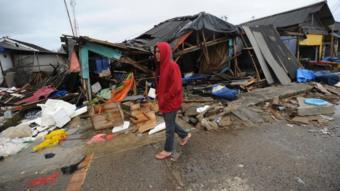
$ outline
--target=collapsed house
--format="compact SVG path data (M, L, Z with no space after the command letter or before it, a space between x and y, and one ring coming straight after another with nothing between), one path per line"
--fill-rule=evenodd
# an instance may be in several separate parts
M240 43L237 39L237 29L235 26L207 13L201 13L191 16L179 17L167 20L157 25L153 28L134 39L120 43L112 43L88 37L73 37L64 35L61 42L65 42L64 48L71 56L74 50L81 67L80 73L83 80L83 84L89 98L95 93L102 89L110 87L116 82L111 81L114 78L119 81L123 80L129 72L133 72L138 79L151 77L154 70L153 49L157 42L164 41L169 42L173 49L174 54L174 58L179 64L184 74L190 72L208 74L231 68L231 62L240 49Z
M340 55L340 22L335 22L334 24L330 26L332 32L331 33L329 42L331 42L327 45L331 48L325 50L325 55L326 57L329 56L331 57L338 56ZM327 51L328 50L330 51Z
M271 113L274 120L284 117L291 118L297 111L301 116L308 115L304 98L299 97L289 100L280 100L280 98L307 91L312 88L298 84L289 84L297 78L299 62L295 55L304 58L309 47L315 47L320 51L312 54L318 57L327 40L324 36L329 34L328 27L333 18L326 3L322 2L302 8L249 22L241 26L235 26L209 14L203 12L192 16L178 17L164 21L136 38L120 43L113 43L84 36L77 37L65 35L61 37L64 49L68 56L67 60L68 66L61 75L55 72L61 63L66 63L64 54L55 53L34 45L7 38L3 38L0 42L1 75L5 76L7 85L14 81L10 79L11 67L16 74L23 72L34 74L43 71L52 72L48 79L27 80L21 75L15 75L31 84L20 88L0 88L0 112L4 114L0 119L0 131L10 128L7 132L21 132L28 131L22 136L33 140L44 135L46 140L32 148L33 153L49 146L50 138L56 136L56 141L52 146L60 143L77 128L81 127L79 118L90 118L94 129L99 130L112 129L109 135L105 135L107 140L112 139L112 134L128 131L141 134L148 132L152 134L165 129L165 123L157 118L159 108L156 100L153 50L157 42L164 41L169 42L173 50L173 57L179 65L183 74L184 98L181 110L178 114L178 120L191 127L206 129L229 128L235 121L237 126L242 124L263 123L263 113L246 108L265 103L263 107ZM313 79L302 78L301 84L313 80L327 83L327 90L318 83L314 86L327 96L340 94L333 85L340 86L338 74L323 74ZM334 106L326 103L326 110L319 114L320 106L306 106L312 109L313 115L334 113ZM331 33L331 46L339 44L337 36L339 32L338 25L333 25ZM254 88L267 86L276 83L291 85L285 86L271 87L251 92ZM96 134L87 143L95 142L104 134ZM310 119L302 119L298 117L294 121L308 123ZM27 139L22 139L19 150L26 144ZM238 96L241 91L249 92L243 96ZM23 117L29 121L21 123ZM11 140L7 140L5 144L12 144ZM17 150L6 155L15 154Z
M171 44L174 54L174 58L180 66L183 73L192 72L210 74L214 72L217 72L235 55L236 45L237 28L233 25L217 17L207 13L202 12L192 16L186 16L173 18L160 23L136 38L128 41L126 43L135 47L137 47L152 51L157 42L164 41Z
M0 61L1 65L0 70L0 84L5 82L8 87L12 87L15 86L19 87L24 85L28 82L34 80L35 76L44 74L42 75L46 76L51 73L55 72L66 65L66 54L63 53L53 52L39 46L25 42L20 41L6 37L0 38Z
M147 58L151 52L141 49L127 46L121 43L113 43L84 36L78 37L74 37L65 35L61 38L64 43L64 49L69 52L71 75L76 76L80 73L82 80L83 87L88 99L92 100L92 95L97 93L103 89L110 88L114 85L119 83L125 79L129 72L134 72L138 71L144 74L150 74L151 72L148 68L140 64L132 58ZM77 67L72 67L75 65L80 65Z
M288 11L276 14L262 18L253 20L240 25L252 26L269 25L273 25L279 32L282 40L289 48L292 53L295 54L299 61L304 59L317 61L324 57L325 53L325 43L327 43L326 38L329 34L330 30L329 26L335 22L332 14L326 1L322 1L311 5Z

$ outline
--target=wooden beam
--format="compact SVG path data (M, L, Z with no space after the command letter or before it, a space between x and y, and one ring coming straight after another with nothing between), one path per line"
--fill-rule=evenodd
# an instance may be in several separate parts
M269 64L276 75L281 84L286 85L290 83L291 83L291 79L288 76L285 70L276 60L272 54L263 36L260 32L253 32L253 34L257 42L264 57L267 61L268 65Z
M283 34L291 36L304 36L304 34L300 32L293 32L285 31L287 32L283 32Z
M184 54L190 53L201 49L202 47L201 48L201 43L197 44L199 45L195 45L191 47L184 49L174 54L175 57L180 56ZM206 42L206 46L208 47L216 45L222 43L227 42L228 39L225 37L224 37L214 40Z
M333 57L334 55L334 38L333 31L332 29L331 36L331 44L330 49L331 53L330 56Z
M205 57L206 61L206 64L209 65L210 65L210 61L208 49L206 44L206 40L204 31L202 29L201 34L202 32L203 44L202 42L203 49L203 53ZM201 70L203 69L203 65L201 65L200 68L200 72L204 72Z
M148 69L140 65L135 61L132 59L128 57L124 57L124 56L120 58L119 61L123 63L129 64L142 71L146 73L151 73L149 74L153 73Z
M273 84L274 82L274 78L273 78L269 69L262 54L259 46L257 43L255 38L253 34L248 26L243 26L243 28L253 48L260 65L265 77L268 84Z

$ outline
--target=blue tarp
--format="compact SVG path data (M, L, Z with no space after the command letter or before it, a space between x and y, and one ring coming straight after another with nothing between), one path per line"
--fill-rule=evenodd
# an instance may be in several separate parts
M103 70L107 70L109 67L109 60L107 59L97 59L96 62L96 72L99 73L103 71Z
M315 98L306 98L304 101L305 104L317 106L323 106L328 104L330 103L326 101L321 99Z
M297 71L297 82L301 83L305 83L309 81L313 81L315 78L315 76L313 71L301 68L300 67Z
M209 76L204 74L191 74L193 75L189 74L191 75L185 75L184 79L183 77L182 79L184 83L192 81L200 80L204 80L209 78Z
M340 78L339 76L327 70L315 71L299 68L297 71L297 82L301 83L305 83L309 81L316 81L325 83L330 85L334 85L339 82Z
M322 59L322 61L327 62L339 62L340 64L340 58L338 57L326 57Z
M59 90L54 92L49 96L52 97L61 97L66 96L68 92L64 90Z
M315 77L317 82L323 82L329 85L334 85L339 82L339 76L330 72L331 71L325 70L320 71L314 72Z
M217 85L213 85L212 91L212 95L218 97L232 101L233 100L237 99L237 96L239 92L239 90L231 89L227 88L227 87L216 84Z

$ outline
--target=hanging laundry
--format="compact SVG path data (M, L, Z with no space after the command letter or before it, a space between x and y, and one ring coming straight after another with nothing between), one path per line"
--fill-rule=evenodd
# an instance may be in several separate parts
M70 72L75 72L73 73L80 72L80 64L75 50L73 50L71 54L70 61L70 69L69 67Z

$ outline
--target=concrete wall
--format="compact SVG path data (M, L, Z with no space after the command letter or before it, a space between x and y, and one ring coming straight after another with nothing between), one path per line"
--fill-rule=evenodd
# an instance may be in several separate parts
M37 72L42 71L47 72L51 72L53 71L53 67L49 65L57 66L58 64L61 65L65 65L67 61L66 59L61 56L57 55L45 55L41 54L43 55L15 55L14 58L14 63L16 70L27 72Z
M0 70L0 86L3 83L4 79L3 72L4 72L12 68L13 66L12 60L11 59L10 54L6 53L0 53L0 61L1 65ZM1 70L2 68L3 70L3 71Z

